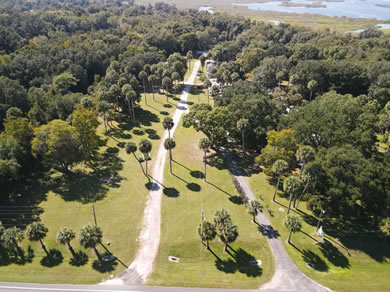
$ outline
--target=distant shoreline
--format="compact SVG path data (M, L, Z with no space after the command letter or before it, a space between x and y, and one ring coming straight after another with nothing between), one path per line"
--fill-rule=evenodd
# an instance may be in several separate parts
M386 8L390 8L390 4L376 4L376 6Z
M298 7L315 8L326 8L327 6L321 2L315 3L299 3L286 1L282 1L278 6L289 7Z

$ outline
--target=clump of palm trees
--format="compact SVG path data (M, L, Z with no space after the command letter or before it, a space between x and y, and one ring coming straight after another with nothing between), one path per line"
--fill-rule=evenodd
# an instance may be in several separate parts
M50 230L41 222L32 222L27 228L25 232L21 229L14 226L9 228L5 228L0 220L0 245L11 252L16 251L22 259L24 256L24 252L19 244L23 241L25 237L32 242L39 242L42 248L49 258L51 254L47 249L46 244L43 242ZM100 261L101 258L96 246L102 242L103 234L99 226L88 224L81 228L79 235L79 242L82 247L86 248L92 248ZM56 238L59 243L68 247L73 257L77 256L70 242L76 238L76 233L71 228L63 227L58 232Z
M238 227L233 223L230 215L226 209L221 208L216 211L214 218L214 224L202 219L202 223L200 223L197 230L203 244L205 243L207 251L210 249L209 242L214 239L218 235L219 239L224 245L224 252L226 252L229 244L235 241L239 235L238 231Z

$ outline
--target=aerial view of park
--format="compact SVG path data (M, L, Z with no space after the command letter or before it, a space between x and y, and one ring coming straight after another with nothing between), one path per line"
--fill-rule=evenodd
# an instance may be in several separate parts
M192 0L2 0L0 4L0 291L186 291L190 292L213 291L361 291L390 292L390 0Z

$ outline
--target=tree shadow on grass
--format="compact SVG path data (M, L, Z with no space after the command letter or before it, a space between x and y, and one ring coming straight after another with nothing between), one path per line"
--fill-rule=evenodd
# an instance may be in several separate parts
M229 197L229 201L230 201L235 204L240 205L244 204L243 203L243 199L240 196L236 195L235 196L231 196Z
M312 226L317 226L318 222L318 218L315 217L315 216L307 214L307 213L299 209L295 209L295 210L298 214L302 216L303 220L308 224Z
M236 272L237 270L236 262L229 258L228 260L220 260L216 259L215 261L215 265L217 269L224 272L228 274L232 274Z
M123 132L125 130L120 127L111 127L107 129L106 135L114 139L114 138L121 139L131 139L131 134Z
M320 272L327 272L329 268L328 266L323 259L316 254L310 250L303 250L302 253L303 254L302 257L304 261L308 264L314 269Z
M178 197L180 193L179 192L176 188L168 187L163 190L164 195L166 195L168 197L174 198Z
M42 258L40 262L42 266L49 267L54 267L59 265L63 262L63 258L62 254L59 250L55 249L50 249L45 257Z
M157 140L161 138L160 137L159 134L158 136L156 130L152 129L147 129L144 131L148 134L148 138L153 140Z
M256 264L251 264L257 261L255 257L244 250L240 248L236 251L230 247L227 252L232 258L226 260L222 260L216 256L217 258L215 262L215 265L217 269L226 273L233 273L237 272L245 274L249 277L258 277L262 275L262 269Z
M141 130L137 129L135 129L135 131L134 129L132 133L135 135L140 136L141 136L145 134L145 132Z
M184 165L178 162L173 159L172 158L172 162L173 162L182 167L186 169L191 172L193 171Z
M58 194L66 201L77 201L85 204L103 199L108 191L108 187L104 185L101 180L104 176L99 172L86 173L82 171L78 171L68 175L64 175L56 178L55 181L56 187L52 190Z
M204 177L204 173L200 171L196 171L198 170L194 171L190 171L191 176L195 178L203 179Z
M224 193L230 197L232 197L232 195L219 187L212 183L206 180L206 184L207 183L212 186L214 187L220 191Z
M239 247L237 250L235 250L231 248L229 249L233 251L233 253L229 253L236 261L238 269L239 272L245 274L249 277L257 277L262 275L262 269L256 264L250 264L258 261L255 257Z
M198 184L194 183L190 183L185 186L190 190L194 192L200 192L201 188L202 187Z
M118 156L119 148L115 147L108 147L105 152L100 155L95 162L97 166L95 170L91 172L89 172L78 170L65 175L61 175L55 178L51 179L53 191L58 194L66 201L78 201L82 203L88 203L95 202L104 198L109 189L108 187L120 187L120 181L124 178L118 176L118 172L123 168L123 160Z
M38 165L32 163L32 165L21 170L20 179L14 183L10 182L6 184L2 184L0 188L0 220L6 228L16 226L24 228L31 223L38 220L41 213L43 213L43 208L38 205L43 201L46 200L47 194L51 188L50 171Z
M348 258L346 257L333 245L329 241L325 240L325 242L320 244L320 249L323 254L328 260L330 262L334 265L343 268L350 268L350 266Z
M28 245L27 252L20 248L19 250L13 249L7 249L1 246L0 247L0 266L6 266L12 264L20 265L24 265L27 263L31 263L34 257L35 257L33 249L29 246Z
M340 238L341 243L348 249L359 250L363 252L376 261L380 263L384 263L389 262L390 256L390 240L385 241L381 238L369 236L353 236L351 237L346 237Z
M215 153L209 156L208 157L208 164L213 167L217 168L219 170L227 169L228 167L224 160L219 154Z
M172 175L186 184L189 185L190 183L182 178L178 176L174 173L172 171Z
M138 123L142 124L144 126L152 126L152 123L158 123L160 122L160 118L155 114L147 110L142 109L141 107L137 107L135 110L135 115Z
M365 220L358 221L345 219L341 222L335 219L323 218L322 223L324 227L324 232L328 235L327 240L332 241L333 244L336 244L341 247L349 253L349 250L358 250L364 253L379 263L389 262L390 256L390 241L385 241L377 235L379 235L378 230ZM314 227L318 221L313 215L308 221L312 223ZM338 240L334 240L330 237L336 238ZM305 214L302 210L301 213Z
M81 251L76 252L70 260L69 263L70 265L79 267L84 265L87 264L88 260L89 260L88 255L84 252L80 250Z
M124 148L126 143L124 142L118 142L117 145L117 147L122 148Z
M126 268L127 268L129 267L118 258L114 256L113 255L109 249L102 243L99 244L105 249L105 253L103 254L102 259L106 256L110 256L114 259L113 260L118 262Z
M105 262L98 260L94 260L94 261L92 264L92 268L101 273L105 273L114 271L116 268L118 264L117 262L113 261L109 262Z

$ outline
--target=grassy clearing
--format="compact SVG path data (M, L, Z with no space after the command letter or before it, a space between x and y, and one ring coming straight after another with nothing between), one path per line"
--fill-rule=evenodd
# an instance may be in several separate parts
M241 6L242 7L235 7L233 13L235 14L244 15L254 20L263 21L267 22L276 20L293 25L308 27L317 30L323 30L328 29L331 31L347 32L360 29L364 29L383 22L375 19L357 18L337 17L333 17L317 14L306 14L288 13L269 11L254 11Z
M274 216L269 218L280 235L289 255L299 268L303 272L311 278L336 291L388 291L390 284L390 247L383 240L370 236L347 236L347 227L343 227L338 231L330 224L325 224L324 229L328 244L323 248L319 243L320 239L315 233L318 220L307 210L305 201L299 205L299 211L292 211L292 213L301 217L303 227L301 232L292 235L293 246L286 243L288 232L283 224L288 204L288 198L277 197L278 203L271 203L274 187L270 184L269 179L264 173L260 172L247 178L253 191L261 195L268 204ZM309 262L315 264L315 269L308 267L305 262ZM357 226L356 230L365 230Z
M166 187L162 203L162 228L160 246L154 270L148 282L149 285L237 288L256 288L270 280L274 272L274 263L272 253L265 238L258 233L257 225L251 223L251 216L247 214L246 210L232 184L232 178L222 159L213 152L208 154L207 182L203 182L203 165L202 160L203 152L198 149L198 142L202 135L194 130L183 128L180 124L174 136L177 145L173 152L173 174L169 174L169 163L166 164L164 182ZM240 235L228 253L222 253L223 246L217 239L210 243L212 252L206 251L197 234L197 227L201 220L201 212L203 208L206 220L212 221L215 211L219 208L227 208L231 215L233 222L238 225ZM261 259L263 263L260 267L249 267L248 262L252 259ZM174 256L180 258L180 263L168 262L168 256ZM197 102L198 97L194 95L189 95L189 103ZM202 101L207 103L207 97L202 94Z
M12 257L8 257L4 250L0 250L0 281L16 281L50 283L96 283L120 272L126 268L119 262L104 265L99 262L92 250L81 249L78 243L78 234L81 227L86 224L94 222L92 210L92 204L96 207L97 223L103 231L103 245L125 265L129 265L133 259L138 245L136 240L142 225L143 211L147 196L149 192L145 185L148 181L141 171L140 167L132 155L127 155L124 148L124 143L130 141L137 143L144 138L150 139L153 145L152 158L158 147L163 131L161 122L164 117L172 115L178 102L170 98L168 104L164 95L155 94L155 101L152 100L152 94L147 94L148 104L147 106L142 95L141 108L136 109L136 116L140 123L136 125L123 119L121 124L115 123L106 136L107 145L101 149L102 158L100 162L99 170L91 171L82 167L73 170L73 175L66 176L54 171L39 178L34 184L21 187L23 196L21 202L15 204L12 215L0 210L0 220L25 227L32 219L32 210L39 210L41 220L49 229L49 233L44 241L49 249L57 255L51 258L47 257L38 243L30 243L25 239L21 245L25 252L27 258L23 261ZM73 259L68 249L56 242L56 233L62 227L70 227L77 233L76 238L72 243L75 251L79 253L78 257ZM108 184L101 180L108 177L123 177L121 181ZM98 246L99 253L104 254L105 250L103 246ZM104 128L101 124L99 131L103 138ZM153 158L149 165L153 165ZM19 207L26 204L28 207Z

